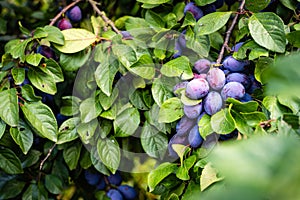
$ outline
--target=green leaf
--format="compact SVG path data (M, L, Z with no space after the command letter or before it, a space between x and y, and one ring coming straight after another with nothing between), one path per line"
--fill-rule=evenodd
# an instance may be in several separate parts
M19 40L18 44L17 44L6 53L10 53L12 56L12 57L16 59L17 58L21 58L21 61L25 61L25 51L28 44L28 43L32 41L31 37L30 39L22 40L24 41Z
M46 33L47 31L48 36L45 38L49 41L55 43L59 45L64 45L65 41L64 40L64 36L60 30L60 29L54 26L50 26L48 25L43 28L43 29Z
M278 99L279 103L286 106L292 110L294 114L297 114L300 110L300 98L294 97L286 98L286 96L280 95L279 94Z
M173 97L173 93L172 92L173 86L171 81L169 81L169 79L162 77L158 78L155 78L152 84L151 90L152 94L152 96L154 100L157 104L157 105L162 106L163 102L172 97Z
M43 28L38 27L33 33L33 38L35 39L44 38L48 36L48 33L43 30Z
M6 123L2 120L0 118L0 141L5 132L6 128Z
M112 173L109 170L104 164L101 160L98 153L97 149L97 145L94 145L93 147L92 145L91 154L90 153L92 164L95 168L97 170L101 173L105 175L109 175Z
M51 174L47 174L45 177L45 186L50 193L56 194L60 194L62 192L63 188L63 184L62 180L55 175Z
M91 53L91 49L90 48L86 48L88 49L72 54L63 54L63 52L60 56L60 62L59 62L62 67L63 70L66 71L75 71L77 70L85 64L86 64L88 60L90 57Z
M31 67L28 72L28 78L32 84L34 86L38 89L46 93L54 95L57 92L56 83L52 76L46 73L39 68L35 68Z
M300 48L300 38L299 40L300 36L300 31L298 30L299 31L294 31L290 33L289 32L286 36L290 44L295 47Z
M77 128L78 133L83 143L88 144L90 143L91 137L92 139L98 126L98 120L96 119L93 120L87 123L80 123Z
M180 159L181 165L183 165L183 160L185 155L191 151L191 150L192 149L187 146L180 144L173 144L171 145L175 152L176 152Z
M99 96L99 101L104 110L108 110L113 104L118 97L119 93L119 90L116 86L113 90L111 95L109 96L108 96L102 92L100 92L98 98Z
M195 183L192 179L191 181L189 181L188 185L182 197L182 200L197 200L200 198L198 197L202 198L201 193L202 195L200 188L199 183Z
M230 17L232 13L233 12L213 12L215 13L211 13L204 16L197 21L197 23L194 28L196 33L197 33L200 35L207 35L211 33L215 32L220 29L226 24Z
M26 55L26 62L29 64L34 66L38 66L41 61L44 57L43 55L39 54L30 54Z
M297 0L280 0L281 3L287 8L288 8L293 11L296 9Z
M277 99L275 96L266 96L263 100L262 104L264 105L266 109L270 112L270 118L272 119L276 119L280 118L283 114L284 112L282 111Z
M268 57L263 57L259 59L258 59L255 66L255 70L254 75L255 75L255 79L262 83L262 79L261 78L267 68L268 69L274 62L274 60L272 58Z
M95 76L96 82L99 87L103 92L105 94L108 96L110 96L112 91L112 87L114 78L119 68L118 61L116 60L111 60L113 59L112 57L108 57L108 58L103 59L101 63L98 66L95 72Z
M149 173L148 178L148 184L150 192L152 192L157 185L165 178L169 175L173 173L177 170L177 164L173 163L166 162L161 164L160 165Z
M215 168L213 167L211 163L208 163L208 165L207 163L202 171L200 179L200 185L201 191L203 191L208 188L208 187L214 183L219 181L223 179L217 176L217 172Z
M284 53L285 51L286 39L284 30L284 24L280 17L279 18L276 14L269 12L265 12L261 13L254 13L249 19L249 24L248 24L251 36L252 36L256 43L272 51L274 51L280 53Z
M72 170L76 169L80 156L81 149L82 147L82 143L80 142L76 142L66 146L68 147L63 150L63 155L64 159L68 166L70 170Z
M191 106L197 105L201 103L202 101L202 99L197 100L191 99L190 98L186 96L185 92L185 88L183 88L180 93L180 97L181 101L184 105Z
M287 56L278 57L275 62L273 66L269 68L262 74L261 78L263 83L267 83L266 86L265 91L267 95L277 95L279 94L287 96L295 96L300 97L299 88L300 81L299 76L300 78L300 72L298 63L300 62L300 55L299 53L295 53Z
M19 159L12 150L5 148L1 148L0 151L0 158L1 162L0 163L0 167L5 173L10 174L18 174L23 173L23 168L22 170L21 162Z
M26 157L26 159L22 161L22 167L25 168L29 167L37 163L40 159L40 156L43 154L39 151L31 149L27 154Z
M145 79L152 79L155 75L155 70L153 61L150 55L146 54L143 54L136 63L131 66L128 70L134 74L135 74Z
M153 5L157 4L161 4L169 2L171 0L136 0L139 2L146 4L153 4L151 5L155 4Z
M91 97L82 101L79 108L80 112L81 121L84 123L87 123L94 119L98 117L102 111L102 108L99 101L94 97Z
M1 187L0 192L0 199L17 199L14 197L17 197L22 191L26 184L26 182L20 181L16 179L12 179L12 180L7 181L3 187Z
M156 13L151 10L147 10L145 14L145 19L148 23L154 27L159 28L163 28L165 27L165 23L163 19Z
M257 112L245 113L241 113L241 114L244 118L246 121L248 125L253 127L257 125L259 125L260 122L268 120L267 119L267 118L265 114L261 112L255 111Z
M249 60L254 60L261 57L268 57L269 55L269 51L265 48L257 44L255 41L251 40L251 41L245 43L239 48L238 52L234 52L233 54L234 58L242 60L243 59L247 58L247 54L249 54L248 57Z
M21 90L22 98L26 99L28 101L38 101L42 99L41 97L35 95L34 90L30 84L25 84L27 85L23 85L21 88Z
M132 107L126 109L117 115L116 119L115 119L113 124L114 126L114 135L117 137L126 137L130 135L133 135L137 129L140 123L140 115L137 109Z
M195 164L196 160L197 159L195 155L193 155L189 157L183 161L183 165L179 167L176 173L176 177L177 177L182 180L190 180L189 171L191 167Z
M63 73L60 66L59 66L57 62L52 59L46 59L46 63L45 61L46 66L41 68L41 70L45 72L49 75L51 75L52 79L56 82L60 82L64 81L64 78Z
M210 43L208 35L202 35L197 32L194 33L194 32L189 26L185 35L186 40L186 46L191 49L198 54L199 57L209 57Z
M57 144L61 144L69 142L74 140L78 138L77 127L80 121L80 118L78 117L75 117L68 119L62 123L63 124L59 127L58 134L58 139Z
M11 71L15 84L18 85L22 84L25 79L25 70L24 68L14 67Z
M225 101L228 101L226 102L232 104L232 110L233 110L241 112L253 112L257 110L259 105L256 101L242 102L239 101L233 98L229 98Z
M193 78L193 75L192 70L190 66L189 60L187 57L183 56L181 56L166 63L162 66L161 71L162 74L169 77L179 77L183 80L187 80Z
M11 127L10 130L10 134L15 142L18 144L24 154L27 154L33 143L33 134L30 128L24 121L20 120L19 123L18 127Z
M254 12L258 12L262 10L267 7L267 5L272 1L270 0L246 0L245 6L249 11Z
M211 117L211 126L214 132L218 133L219 134L227 134L232 132L235 128L235 122L230 112L230 108L225 108L215 114Z
M136 53L133 48L132 48L129 46L121 44L116 44L112 46L113 53L116 55L120 62L121 63L128 69L135 63L136 63L138 59Z
M41 136L47 138L52 141L55 142L57 141L57 123L54 114L53 114L51 109L46 105L40 102L29 103L25 102L24 105L21 105L21 108L26 119L35 132Z
M207 114L204 114L200 120L199 119L198 124L200 134L204 140L205 138L206 140L206 137L214 132L211 125L211 116Z
M18 125L19 119L19 112L18 101L17 92L15 88L13 88L11 89L5 90L0 92L0 108L1 106L0 112L0 116L3 121L9 125L13 127L15 127Z
M98 139L97 146L97 151L100 158L103 163L110 169L112 173L115 173L119 166L121 157L120 148L118 142L114 139L116 138L111 137L111 138L102 139Z
M83 50L89 46L96 41L96 35L95 35L91 32L88 31L84 29L76 28L70 28L72 29L68 29L61 31L65 39L65 41L64 45L59 45L55 44L54 46L61 52L64 53L75 53Z
M31 183L23 194L22 196L22 200L47 200L48 198L48 193L45 189L44 186L40 184L38 186L36 183Z
M215 2L217 0L195 0L196 5L200 6L204 6L211 3Z
M236 127L239 132L245 135L249 136L253 135L253 129L248 125L246 120L242 115L242 114L237 112L232 109L231 112L232 115L235 121Z
M153 126L160 131L164 133L169 133L171 128L169 124L161 123L158 122L158 118L157 118L159 111L160 108L159 107L157 104L153 104L150 110L150 111L145 112L144 114L147 121L148 122Z
M183 110L183 105L178 97L174 97L165 101L162 105L160 109L158 117L158 121L161 123L170 123L175 121L179 119L184 115Z
M145 122L143 128L142 127L141 139L141 143L143 148L148 155L155 158L160 158L161 160L164 156L166 152L168 145L168 139L166 135L160 132L154 127L147 122Z

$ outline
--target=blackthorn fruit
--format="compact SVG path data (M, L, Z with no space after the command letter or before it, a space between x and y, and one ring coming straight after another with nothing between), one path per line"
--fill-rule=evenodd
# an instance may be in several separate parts
M221 110L223 105L223 101L221 96L218 92L212 91L211 92L210 91L206 97L205 96L204 103L204 109L207 114L212 115L216 113Z
M67 11L67 17L73 22L79 22L82 18L82 14L81 10L79 6L74 6L73 8Z
M247 102L252 100L252 96L248 93L244 93L246 94L239 100L242 102Z
M84 174L85 176L85 178L88 183L89 184L95 186L93 185L97 185L97 184L101 178L101 175L98 173L93 173L89 171L86 170Z
M177 94L178 90L183 89L185 89L188 82L189 81L183 81L185 82L180 82L176 84L173 88L173 92L177 97L178 94L178 92Z
M198 117L202 111L202 103L199 103L199 104L192 106L183 105L185 106L183 107L185 116L186 116L191 119L194 119Z
M231 73L227 75L226 79L226 83L231 82L238 82L242 84L245 88L246 90L251 86L251 82L249 78L246 74L240 73Z
M126 200L133 200L137 197L137 193L135 189L132 187L128 185L122 185L117 188L121 193Z
M198 125L196 125L190 130L188 138L189 143L192 148L197 148L202 144L203 140L203 139L200 134L199 131Z
M180 136L182 136L186 135L193 126L195 122L195 121L191 119L186 116L183 116L176 125L176 134Z
M186 87L186 96L191 99L200 99L207 95L209 91L209 85L207 81L204 79L200 78L198 79L194 79L189 82Z
M121 193L116 189L110 189L107 193L107 197L108 197L112 200L123 200L123 197Z
M114 174L111 174L111 175L107 177L109 183L114 185L118 185L117 186L121 184L122 180L122 178L119 172L118 171Z
M230 82L226 84L225 85L221 92L222 98L225 100L230 97L233 98L238 99L242 98L245 94L245 90L244 86L240 83L236 82Z
M195 62L193 69L194 71L200 74L203 73L207 73L209 71L211 64L211 62L207 59L203 59L205 58L201 59L200 59Z
M215 4L208 4L200 8L203 10L204 14L205 15L215 12L216 12L216 8Z
M236 44L232 47L232 51L237 52L239 49L244 43L245 42L240 42Z
M57 24L57 26L60 30L64 30L69 29L73 27L71 23L68 19L64 18L60 20L59 20Z
M41 46L38 46L36 53L38 53L44 56L49 59L52 58L54 59L55 57L55 53L52 48L44 45L39 45Z
M177 135L179 134L175 134L170 140L168 146L169 154L170 156L175 158L179 156L177 154L172 147L173 144L178 144L187 145L189 144L187 138L188 137L182 136Z
M224 68L230 70L232 72L238 72L243 71L245 70L245 66L249 65L249 62L247 61L243 61L237 60L231 56L229 56L224 59L223 63L222 63Z
M186 14L186 12L191 12L196 20L200 19L203 15L204 15L202 10L198 7L196 6L194 2L191 2L187 4L186 5L184 9L184 14Z
M121 33L123 37L121 38L126 39L133 39L133 36L127 31L121 31Z
M66 116L61 114L62 113L58 113L56 116L56 118L58 126L60 126L63 122L69 118L69 117Z
M209 70L207 74L207 81L212 89L217 90L218 90L222 89L225 84L225 75L223 71L221 69L217 68L213 68Z
M102 176L96 186L96 189L99 190L104 190L106 186L106 185L105 181L103 177Z

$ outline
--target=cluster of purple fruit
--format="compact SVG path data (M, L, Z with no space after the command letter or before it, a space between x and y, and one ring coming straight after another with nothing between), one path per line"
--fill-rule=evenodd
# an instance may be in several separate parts
M82 14L81 10L79 6L74 6L74 7L69 10L68 10L66 14L67 18L65 17L61 19L57 22L57 26L60 30L64 30L69 29L73 27L71 22L76 23L80 22L82 18Z
M106 196L111 199L114 200L133 200L137 198L137 194L136 190L132 187L128 185L121 185L122 181L122 178L120 173L118 170L116 173L109 176L106 176L98 172L94 172L86 170L84 174L86 180L89 185L94 186L95 186L97 190L105 190L106 192Z
M261 88L259 82L255 80L253 75L248 68L250 61L237 60L230 55L223 60L222 67L218 68L214 67L213 63L207 59L201 59L195 62L193 69L194 73L194 77L192 80L183 82L176 84L173 90L175 95L179 95L178 91L185 91L180 95L184 95L192 100L197 100L201 101L195 105L188 103L183 106L184 116L179 121L176 126L176 134L170 139L169 146L169 154L173 157L178 157L171 144L176 144L189 145L193 148L197 148L201 146L203 139L199 132L198 123L204 114L213 115L222 109L225 105L226 99L233 98L245 102L252 100L251 95L255 89ZM225 140L238 135L236 130L232 133L221 137L220 140ZM242 43L239 43L233 47L234 52L238 50Z

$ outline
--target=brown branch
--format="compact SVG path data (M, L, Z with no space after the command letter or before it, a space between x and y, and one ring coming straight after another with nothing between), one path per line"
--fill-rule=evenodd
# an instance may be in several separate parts
M50 24L48 25L53 26L58 19L68 10L74 6L81 1L83 0L77 0L73 2L62 9L61 12L60 12L52 19Z
M93 0L88 0L91 5L96 13L103 19L105 23L109 25L113 30L114 31L118 34L121 34L121 32L117 29L112 21L108 18L106 16L97 6L97 2L96 2Z
M232 32L237 22L239 15L244 13L245 0L242 0L241 4L240 5L238 10L239 10L237 14L235 16L230 27L229 28L226 33L225 40L219 54L216 64L219 65L221 62L223 58L225 50L226 49L228 48L228 43Z
M41 162L39 168L40 172L42 170L43 166L46 161L51 155L52 152L56 146L56 143L54 143L54 144L49 150L46 156Z

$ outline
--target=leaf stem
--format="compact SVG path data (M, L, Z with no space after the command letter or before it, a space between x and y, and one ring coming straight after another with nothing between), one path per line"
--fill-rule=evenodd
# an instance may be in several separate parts
M225 49L228 49L229 48L228 45L229 40L232 32L237 22L239 15L244 13L245 0L242 0L238 9L238 13L235 16L230 27L229 28L226 33L225 39L219 54L216 64L218 65L220 64L222 60L224 55Z
M47 154L45 158L41 161L39 168L40 172L42 170L43 166L46 161L51 155L52 152L56 146L56 143L54 143L54 145L49 149Z
M81 1L83 0L77 0L71 3L65 7L52 19L50 24L48 25L53 26L60 17L68 10L72 7L74 6Z
M103 19L105 23L109 25L113 30L114 31L118 34L122 34L121 33L116 27L112 21L108 18L106 16L97 6L98 3L93 0L88 0L91 5L96 13Z

